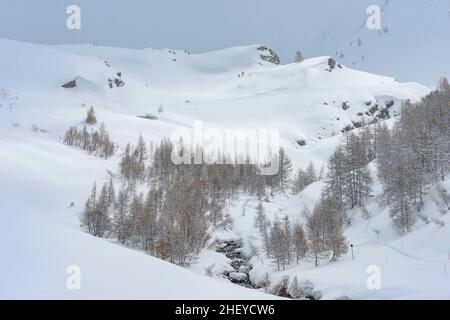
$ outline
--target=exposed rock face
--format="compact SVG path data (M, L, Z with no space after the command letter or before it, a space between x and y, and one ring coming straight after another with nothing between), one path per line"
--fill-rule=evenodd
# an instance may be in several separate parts
M343 133L348 132L361 127L365 124L374 124L381 120L391 119L391 111L393 111L393 116L398 115L395 109L396 103L393 97L387 96L379 96L375 102L369 101L365 102L366 107L371 107L365 112L356 114L360 116L366 115L367 117L364 122L360 121L350 121L353 123L347 125L342 128L341 132ZM342 102L342 110L347 110L351 107L348 102Z
M270 48L263 46L261 46L257 48L257 50L263 52L260 54L260 58L264 61L272 63L276 65L278 65L280 64L280 60L279 56L275 53L275 51Z
M72 80L62 85L63 88L73 88L77 87L76 83L76 79Z
M331 72L334 69L336 65L336 61L334 59L330 58L328 60L329 71Z
M120 72L119 71L113 79L109 78L108 79L108 85L110 89L114 88L115 87L121 87L125 85L125 83L122 79L122 73Z

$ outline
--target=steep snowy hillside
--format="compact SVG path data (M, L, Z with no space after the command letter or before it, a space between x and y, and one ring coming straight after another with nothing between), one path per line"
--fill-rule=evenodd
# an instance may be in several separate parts
M267 299L269 296L196 274L138 251L134 251L103 239L96 238L80 230L78 217L83 207L86 188L90 188L93 178L99 181L106 178L106 169L114 170L116 163L95 158L67 147L42 132L35 132L30 129L12 128L21 132L11 132L11 128L2 126L0 138L0 181L0 215L2 219L0 234L2 258L0 282L0 299L161 299ZM73 266L80 268L80 290L69 290L66 285L72 278ZM70 208L70 202L75 202L75 207Z
M281 145L285 148L295 167L305 168L310 160L319 168L324 164L338 143L341 131L396 115L405 99L416 101L429 92L428 88L416 83L400 83L391 78L360 72L338 64L328 57L309 59L300 64L278 65L276 53L262 46L238 47L220 51L194 55L184 51L144 49L140 50L101 47L93 45L65 46L48 46L0 40L0 217L0 251L3 257L0 269L0 298L212 298L257 299L271 297L254 290L243 289L220 280L205 278L205 268L215 264L228 264L222 256L206 250L192 267L199 275L103 239L97 239L79 230L79 217L94 180L101 184L109 178L107 171L115 172L119 161L118 156L103 160L62 144L62 138L68 127L81 124L89 107L93 106L99 122L103 122L122 152L128 142L135 143L140 133L148 141L158 141L181 128L193 128L194 121L201 120L205 126L219 128L276 129L280 131ZM333 288L328 297L355 293L355 297L370 297L355 290L355 279L350 275L338 280L332 276L352 263L348 255L342 263L316 270L309 268L304 275L317 282L324 294ZM376 254L385 259L386 249L409 268L408 250L399 252L393 235L378 241L358 237L369 228L361 223L349 230L349 238L359 244L367 262ZM260 241L252 228L254 203L242 199L229 209L235 220L234 229L222 236L243 239ZM312 206L320 190L319 183L310 187L299 196L277 196L267 206L269 211L299 215L304 205ZM70 265L79 265L82 273L81 291L66 290L66 268ZM393 290L384 296L391 298L413 296L421 286L417 285L402 292ZM430 225L418 231L418 238L409 238L418 252L422 251L419 237L427 235ZM435 267L442 271L442 264L428 264L426 259L415 275ZM242 206L249 206L248 215L242 216ZM386 219L382 218L379 227L385 229Z
M323 299L341 299L345 297L351 299L448 299L450 295L450 279L449 275L450 265L449 232L450 216L441 214L436 204L436 195L434 190L430 189L425 200L426 204L422 214L427 220L420 220L411 233L404 236L399 235L392 226L388 208L379 205L376 199L381 187L377 181L373 187L375 196L366 206L371 216L368 220L363 218L360 209L356 209L351 212L352 224L345 232L348 243L353 245L353 258L351 250L336 262L323 261L317 268L312 258L306 258L298 264L294 262L283 271L276 271L276 265L273 260L267 257L264 248L264 239L253 221L257 215L259 201L253 197L246 197L229 209L235 222L233 230L227 233L219 232L215 235L218 240L228 241L232 239L242 241L245 255L249 257L252 268L249 279L257 283L264 280L265 275L269 273L271 284L279 281L285 276L289 276L291 280L296 276L300 281L311 281L315 290L321 291ZM306 224L306 220L302 213L305 207L313 210L315 202L319 200L324 182L320 181L312 184L297 196L282 194L277 195L269 202L263 202L264 211L269 221L282 221L285 217ZM227 268L226 262L217 258L213 260L211 251L205 250L199 263L191 268L201 272L215 261L213 271L220 275ZM373 266L379 269L381 290L369 290L367 284L374 271ZM376 182L376 165L371 163L370 170ZM446 179L445 184L449 188L450 179ZM245 206L245 215L241 214Z

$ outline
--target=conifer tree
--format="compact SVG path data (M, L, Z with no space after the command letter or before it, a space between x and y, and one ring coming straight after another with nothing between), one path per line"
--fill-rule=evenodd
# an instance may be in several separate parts
M86 115L86 121L85 119L86 124L91 125L93 125L97 123L97 118L96 120L95 112L93 106L92 108L91 106Z
M304 58L302 54L298 49L295 54L294 62L296 63L300 63L304 61Z
M307 243L302 225L298 223L295 223L293 227L293 245L295 252L296 259L296 263L298 264L300 259L304 258L308 250Z
M292 299L297 299L301 298L301 293L299 283L297 277L298 276L295 276L292 281L289 289L290 297L291 295Z

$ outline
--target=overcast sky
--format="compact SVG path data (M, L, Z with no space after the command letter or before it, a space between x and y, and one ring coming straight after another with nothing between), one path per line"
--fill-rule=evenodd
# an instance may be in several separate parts
M369 4L385 4L387 0L269 0L81 0L0 0L0 37L18 40L51 44L72 43L96 43L102 45L141 48L147 47L160 48L188 49L192 52L201 52L238 45L259 44L266 44L278 51L283 63L291 63L295 49L300 48L306 56L332 55L339 50L354 37L367 18L366 9ZM81 30L67 30L66 25L66 8L71 4L78 4L81 9ZM386 70L393 76L409 80L422 74L407 73L400 65L396 70L389 66ZM407 4L416 2L450 4L449 0L390 0L393 2ZM380 62L373 57L373 64L361 63L353 66L375 72ZM392 48L392 44L381 45L381 50ZM390 17L395 20L406 18L403 16ZM391 61L393 66L402 61ZM447 19L450 6L449 10L443 13ZM395 12L407 11L402 8ZM429 77L436 77L435 72ZM446 35L450 34L447 28Z

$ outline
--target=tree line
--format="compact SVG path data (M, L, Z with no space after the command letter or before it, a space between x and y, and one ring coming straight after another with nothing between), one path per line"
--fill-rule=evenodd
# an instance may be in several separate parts
M231 203L241 194L249 194L266 200L266 190L281 191L288 187L289 175L291 164L284 152L280 149L280 169L277 175L271 176L260 175L261 165L251 164L249 159L243 164L174 164L171 156L174 145L169 139L162 139L158 145L147 144L141 135L134 147L129 144L125 147L119 163L118 174L102 187L99 196L95 184L80 220L82 228L95 236L104 237L112 237L128 246L142 249L152 255L183 266L189 265L208 240L210 227L224 227L233 222L225 209L227 203ZM114 185L121 185L118 191L114 191Z
M326 176L323 169L317 174L313 164L309 164L306 170L299 169L292 183L292 193L297 194L305 189L310 184L323 179L325 183L320 196L312 211L305 208L302 213L305 224L303 225L296 222L291 222L286 216L282 221L276 220L272 223L267 222L262 205L258 206L254 224L260 229L265 243L267 255L273 258L278 270L283 269L295 259L297 263L301 259L311 256L317 266L322 258L331 257L331 260L335 260L347 252L348 246L344 233L346 227L351 224L352 218L348 212L358 206L365 213L365 205L371 196L373 182L367 165L376 157L376 132L369 125L360 129L344 133L340 143L328 161Z

